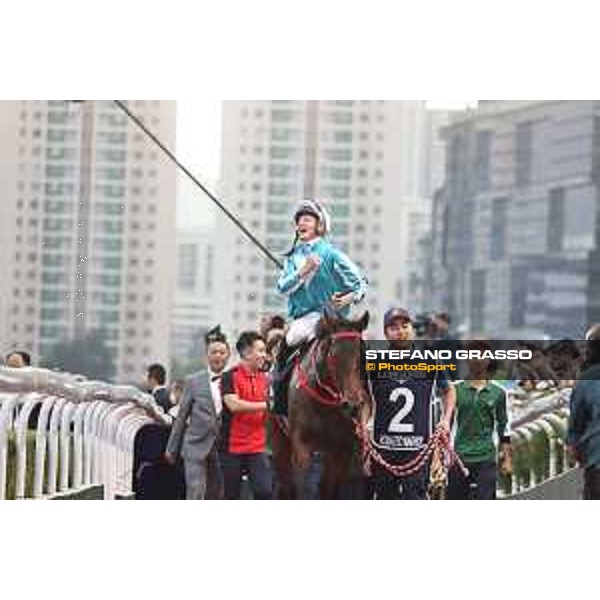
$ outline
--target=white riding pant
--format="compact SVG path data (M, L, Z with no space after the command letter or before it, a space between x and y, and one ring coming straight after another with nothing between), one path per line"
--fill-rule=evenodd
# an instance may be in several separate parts
M311 341L316 336L316 327L321 317L321 312L311 312L291 322L286 335L286 341L287 345L293 347L305 342Z
M316 327L322 315L318 310L307 314L291 322L286 335L286 341L288 346L296 346L301 343L310 341L314 339L316 335ZM349 319L358 318L362 312L364 303L359 301L359 303L351 305Z

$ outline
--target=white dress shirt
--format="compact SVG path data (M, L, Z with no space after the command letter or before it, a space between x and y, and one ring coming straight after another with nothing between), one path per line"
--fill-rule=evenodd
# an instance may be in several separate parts
M212 397L214 403L217 416L221 415L222 409L222 401L220 383L222 372L217 374L208 369L208 374L209 374Z

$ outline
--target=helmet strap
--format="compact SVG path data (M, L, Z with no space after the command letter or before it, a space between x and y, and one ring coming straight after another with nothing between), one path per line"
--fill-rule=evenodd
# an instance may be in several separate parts
M291 248L284 254L284 256L289 257L294 251L299 239L299 235L297 231L295 233L295 237Z

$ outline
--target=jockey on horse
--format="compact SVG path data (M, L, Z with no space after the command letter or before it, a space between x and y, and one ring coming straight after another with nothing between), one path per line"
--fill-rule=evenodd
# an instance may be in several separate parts
M330 217L324 207L316 200L303 200L298 206L294 215L296 238L292 248L288 253L278 280L278 291L288 296L288 315L291 320L286 336L282 343L275 366L274 379L275 413L285 414L285 390L290 369L290 359L300 347L314 339L317 325L324 311L328 307L341 317L347 318L353 306L362 302L366 294L368 283L360 268L326 238L330 230Z

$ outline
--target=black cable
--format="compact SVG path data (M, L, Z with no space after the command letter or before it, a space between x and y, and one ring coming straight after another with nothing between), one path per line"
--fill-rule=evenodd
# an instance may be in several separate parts
M279 268L283 268L282 264L242 223L180 162L177 158L160 140L155 134L151 132L141 120L134 114L129 109L125 103L119 100L113 100L117 107L122 111L176 164L178 168L182 171L220 208L264 254Z

